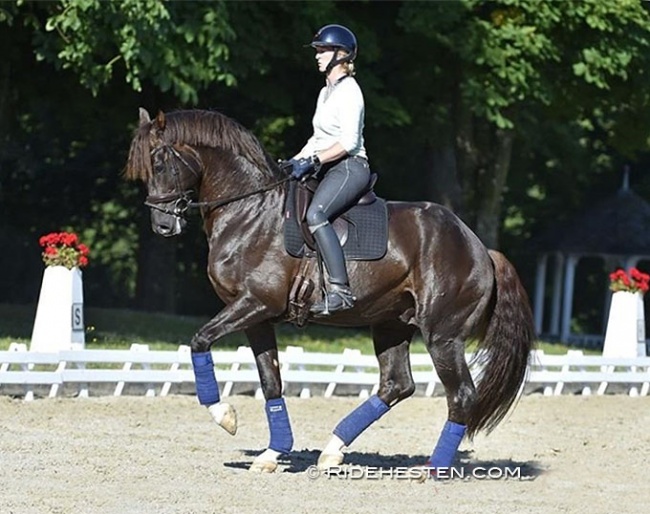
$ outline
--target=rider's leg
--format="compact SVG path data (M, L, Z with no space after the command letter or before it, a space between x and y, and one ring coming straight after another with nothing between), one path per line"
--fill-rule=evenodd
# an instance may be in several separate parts
M355 300L349 287L349 281L343 251L337 236L331 224L326 220L315 228L313 234L326 267L329 275L330 290L326 296L322 301L316 303L312 308L312 312L324 315L328 313L351 308Z
M323 300L314 304L311 310L314 314L326 315L331 312L351 308L355 299L350 289L344 254L337 236L330 222L352 205L367 186L369 181L370 173L367 161L357 158L348 158L330 169L320 183L307 212L307 220L310 230L314 235L329 275L330 291Z

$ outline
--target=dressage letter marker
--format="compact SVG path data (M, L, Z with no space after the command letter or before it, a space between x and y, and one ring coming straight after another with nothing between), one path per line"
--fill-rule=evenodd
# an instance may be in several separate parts
M30 351L51 352L84 349L85 345L85 336L83 310L83 298L82 273L79 268L68 269L63 266L51 266L45 268L31 341Z

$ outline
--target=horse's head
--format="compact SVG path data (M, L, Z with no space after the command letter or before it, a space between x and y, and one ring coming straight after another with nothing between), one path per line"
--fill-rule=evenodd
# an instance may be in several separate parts
M168 237L180 234L186 226L185 214L189 208L192 197L197 190L201 179L202 162L197 152L190 146L176 142L166 137L166 121L164 113L160 112L153 121L146 110L140 108L140 126L131 146L126 172L127 178L143 180L147 189L147 197L145 203L151 210L151 219L152 229L155 233Z
M289 177L284 173L264 150L256 137L237 122L215 111L194 110L173 112L166 115L161 112L152 120L146 110L140 108L140 123L132 141L124 177L133 180L142 180L146 186L148 195L145 203L151 210L152 227L154 232L168 237L181 233L186 224L184 213L191 207L202 207L202 216L213 215L219 208L273 189L288 181ZM198 200L192 200L195 192Z

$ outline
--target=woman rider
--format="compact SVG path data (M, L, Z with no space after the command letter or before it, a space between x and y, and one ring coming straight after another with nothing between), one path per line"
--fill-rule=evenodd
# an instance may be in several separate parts
M356 300L351 291L343 251L337 236L330 222L353 205L367 189L371 175L364 145L363 133L365 108L363 95L354 75L354 60L357 54L357 41L355 35L346 27L333 24L322 27L315 35L310 45L315 48L319 71L325 74L326 83L319 94L313 119L313 134L302 149L289 162L292 166L292 176L299 180L313 172L320 181L307 212L307 222L316 242L328 273L329 290L323 299L312 306L311 312L317 316L325 316L331 313L351 308Z

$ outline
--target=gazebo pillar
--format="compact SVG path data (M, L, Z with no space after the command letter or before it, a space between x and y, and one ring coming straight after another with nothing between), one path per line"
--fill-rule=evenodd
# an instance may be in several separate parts
M636 267L641 258L640 256L633 255L631 256L627 256L624 261L623 267L627 270L628 270L634 267Z
M535 330L537 335L541 334L543 330L544 302L545 290L546 273L548 257L548 254L544 254L537 258L536 283L535 287L534 310Z
M609 288L609 274L613 272L617 266L624 266L624 264L618 256L611 256L605 255L603 257L606 275L602 321L602 333L604 334L606 329L611 303L612 293Z
M558 252L555 255L553 286L552 309L551 316L550 335L555 336L560 336L560 311L562 303L562 281L564 269L564 257L562 253Z
M579 258L575 255L569 255L566 261L565 266L564 289L562 311L561 340L568 343L571 329L572 305L574 287L575 273L575 269Z

